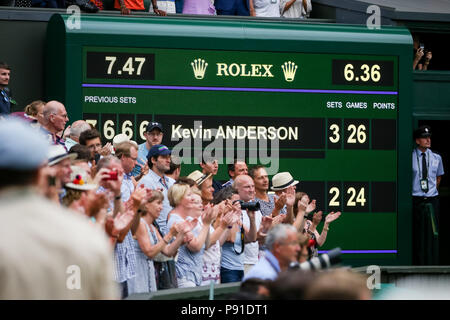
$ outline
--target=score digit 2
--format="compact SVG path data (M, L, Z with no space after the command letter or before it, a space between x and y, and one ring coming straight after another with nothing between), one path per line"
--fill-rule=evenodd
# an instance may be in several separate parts
M344 182L343 189L341 189L340 184L336 183L328 183L328 211L360 212L369 212L370 207L369 204L369 183L365 182Z

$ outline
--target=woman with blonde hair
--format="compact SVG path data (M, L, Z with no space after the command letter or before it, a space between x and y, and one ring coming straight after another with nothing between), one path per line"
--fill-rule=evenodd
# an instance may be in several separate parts
M181 288L200 286L202 281L202 265L203 253L205 249L209 244L207 240L211 223L217 213L213 209L211 205L207 205L203 212L193 195L193 191L189 185L184 183L176 183L169 189L168 196L170 204L174 209L169 213L168 220L168 229L176 223L187 221L191 226L193 230L187 234L192 239L187 239L186 243L180 247L178 257L176 264L176 270L178 287Z
M220 273L221 247L228 237L232 227L235 224L239 221L240 213L240 209L233 207L231 201L223 201L213 207L213 210L217 212L216 217L210 225L208 243L203 254L202 279L201 285L209 285L211 281L218 284L220 283ZM193 194L195 207L197 210L193 209L191 216L195 218L200 217L204 207L212 198L212 190L209 192L205 192L205 189L212 189L212 178L211 176L199 181L197 179L197 187L201 189L193 188Z
M45 102L40 100L37 100L32 102L25 107L25 114L31 118L35 119L41 125L43 125L45 121L44 119L43 112L45 104Z

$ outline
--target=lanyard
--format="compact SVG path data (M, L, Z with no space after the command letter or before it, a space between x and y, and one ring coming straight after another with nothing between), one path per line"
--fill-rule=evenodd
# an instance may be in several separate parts
M240 228L240 232L241 246L241 250L242 251L238 252L235 247L235 242L233 242L233 248L234 252L238 255L242 254L244 251L245 246L244 239L244 231L245 233L243 226L243 215L241 211L241 220L242 226ZM235 237L236 239L236 236Z
M264 258L265 258L277 274L279 273L278 269L276 267L272 262L272 261L265 256Z
M419 174L419 180L422 179L422 170L420 165L419 156L417 152L416 153L417 162ZM427 162L427 167L428 177L429 175L429 165L430 161L426 159L426 160ZM426 154L427 155L425 151L425 158L426 158ZM419 149L418 151L420 151Z
M164 176L163 178L160 178L160 182L166 190L167 188L168 190L168 187L166 183Z

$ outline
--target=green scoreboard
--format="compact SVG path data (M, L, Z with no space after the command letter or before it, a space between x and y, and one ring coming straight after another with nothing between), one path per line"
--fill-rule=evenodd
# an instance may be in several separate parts
M164 129L163 143L182 159L182 176L198 168L199 159L213 155L219 159L218 180L228 180L226 165L236 158L245 158L249 165L264 164L271 178L276 172L289 171L299 183L297 190L307 192L324 212L342 211L341 217L331 225L327 240L321 251L341 247L345 261L353 265L374 263L385 264L409 264L411 255L410 178L411 123L411 36L407 30L400 28L385 28L374 30L356 26L220 18L138 17L82 16L78 29L70 29L70 16L54 15L49 23L47 41L47 99L60 99L65 104L71 120L84 119L100 130L104 142L111 141L116 134L123 133L139 143L143 143L145 128L150 121L162 122Z

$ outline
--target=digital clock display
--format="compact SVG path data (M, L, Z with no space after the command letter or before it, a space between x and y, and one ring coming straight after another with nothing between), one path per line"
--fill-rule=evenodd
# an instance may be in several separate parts
M394 66L393 61L382 61L360 60L332 60L332 83L335 85L359 85L382 86L392 86L394 83Z
M112 79L129 79L154 80L155 74L154 66L155 64L155 58L154 54L131 54L119 52L87 52L86 58L87 70L87 78Z

